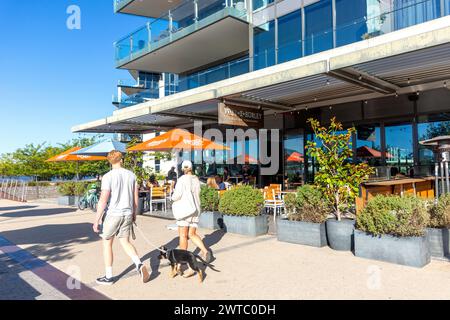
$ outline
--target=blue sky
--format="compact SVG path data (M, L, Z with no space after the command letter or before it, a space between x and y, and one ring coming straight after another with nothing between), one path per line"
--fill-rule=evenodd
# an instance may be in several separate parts
M47 142L51 144L56 144L80 136L71 133L70 128L75 125L106 117L113 112L112 95L116 93L117 80L131 78L128 71L115 70L113 42L144 24L145 18L113 13L113 0L1 0L0 15L1 40L0 45L0 153L10 152L29 143ZM81 10L81 30L69 30L65 24L69 16L66 12L69 5L78 5Z

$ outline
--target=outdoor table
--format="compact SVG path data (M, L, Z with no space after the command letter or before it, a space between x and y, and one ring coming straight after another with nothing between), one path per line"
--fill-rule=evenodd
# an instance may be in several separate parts
M403 197L406 194L411 194L423 198L434 198L434 177L428 177L426 178L408 178L394 179L383 181L367 182L360 185L359 197L356 200L357 213L362 210L370 199L379 194L390 195L399 195Z

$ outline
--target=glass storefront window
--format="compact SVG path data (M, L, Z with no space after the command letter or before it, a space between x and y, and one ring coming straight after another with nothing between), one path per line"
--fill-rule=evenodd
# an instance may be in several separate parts
M399 173L408 176L410 167L413 165L413 150L412 127L411 123L405 125L385 126L386 146L386 165L392 167L390 176L394 176Z
M302 29L301 12L302 11L298 10L282 17L278 18L278 63L281 63L302 57Z
M303 182L304 172L304 137L302 133L297 130L294 132L289 132L285 135L284 140L284 166L285 184L288 189L294 189Z
M364 126L358 126L356 136L356 158L355 156L357 162L364 162L374 167L382 165L381 140L380 128L379 125L368 125Z
M368 4L366 0L361 0L357 1L351 0L336 0L336 42L337 46L341 46L363 40L364 36L368 34L368 27L366 19L368 15ZM351 6L352 10L348 10Z
M275 64L275 21L270 21L254 29L254 69L256 70L271 66Z
M440 136L450 135L450 121L435 121L437 122L419 123L418 126L418 135L419 141L428 140ZM434 164L435 161L433 152L429 147L425 147L419 144L419 165L429 165Z
M322 0L314 4L305 7L305 55L309 55L327 50L333 48L333 33L332 4L332 0Z

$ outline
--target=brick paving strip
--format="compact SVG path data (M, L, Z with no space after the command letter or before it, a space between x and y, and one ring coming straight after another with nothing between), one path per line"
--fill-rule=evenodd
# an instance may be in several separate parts
M67 284L71 277L65 273L57 269L46 262L36 257L27 251L17 246L6 239L0 236L0 253L1 251L25 269L30 271L63 294L73 300L109 300L109 298L99 292L80 282L80 289L70 289Z

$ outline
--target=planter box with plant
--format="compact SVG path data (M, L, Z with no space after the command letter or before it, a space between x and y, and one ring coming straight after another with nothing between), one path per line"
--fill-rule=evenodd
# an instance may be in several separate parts
M64 182L59 184L57 188L58 192L61 196L58 199L58 205L69 206L78 206L79 199L83 196L86 191L87 187L87 182L80 182L70 181L68 182Z
M201 206L202 212L200 216L199 222L199 226L202 228L216 230L222 228L223 224L223 218L222 214L218 211L219 203L219 195L218 191L212 188L206 186L202 186L200 194Z
M389 196L379 195L370 200L368 204L357 217L357 230L355 233L355 256L415 267L422 267L430 262L430 252L425 233L425 229L429 221L429 215L425 201L412 197Z
M264 203L264 198L262 192L249 186L239 186L231 190L227 191L221 196L219 204L219 211L223 213L223 229L227 232L251 236L255 236L267 234L268 230L268 220L267 216L261 214Z
M450 243L449 229L450 225L450 194L442 194L439 198L436 204L432 205L430 209L430 220L428 225L427 234L427 239L430 250L431 256L441 258L449 257L450 253L449 251Z
M277 222L277 237L279 241L287 242L318 247L322 247L327 245L327 241L325 223L330 210L323 198L322 194L315 186L306 185L298 188L297 193L286 194L284 199L286 208L288 215L288 219L279 219Z
M353 219L354 215L351 211L354 205L359 186L363 182L375 171L365 163L355 164L347 161L353 157L353 152L351 140L353 135L357 130L354 128L344 130L342 124L332 118L328 128L321 126L319 121L312 119L308 120L315 135L316 140L307 142L307 153L317 161L319 168L315 175L314 183L324 195L324 199L331 207L331 212L335 218L327 220L326 224L327 234L329 244L332 249L349 251L353 249L353 238L355 221Z

